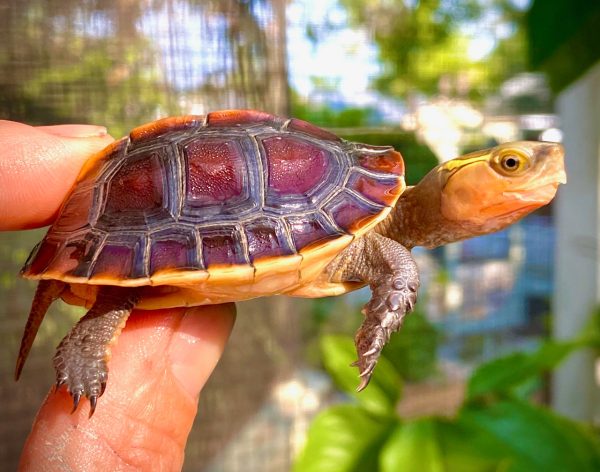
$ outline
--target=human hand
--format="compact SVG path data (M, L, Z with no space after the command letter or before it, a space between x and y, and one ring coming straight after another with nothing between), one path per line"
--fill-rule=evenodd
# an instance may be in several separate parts
M134 311L113 350L110 365L110 380L93 417L88 419L88 406L83 404L71 415L72 399L64 388L49 394L41 407L23 451L20 466L22 470L106 470L139 469L177 470L182 466L186 441L196 414L198 397L222 353L235 319L234 304L151 311ZM37 227L48 224L55 218L61 203L86 159L113 141L102 127L79 125L36 127L0 120L0 195L0 230L13 230Z

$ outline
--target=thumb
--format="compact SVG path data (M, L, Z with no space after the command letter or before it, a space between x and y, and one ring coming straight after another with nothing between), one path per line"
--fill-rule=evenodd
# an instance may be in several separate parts
M105 127L86 125L68 125L33 127L20 123L0 120L0 199L0 230L23 229L49 224L55 216L66 194L73 184L83 164L91 155L107 146L114 139L106 133Z
M72 399L64 388L48 396L37 417L21 458L21 470L54 470L51 465L59 460L61 465L73 471L134 469L139 470L179 470L183 463L184 449L197 409L198 396L221 355L232 328L235 316L235 305L225 304L192 308L133 312L113 351L105 394L99 400L95 414L88 420L89 402L83 402L75 413L71 415Z

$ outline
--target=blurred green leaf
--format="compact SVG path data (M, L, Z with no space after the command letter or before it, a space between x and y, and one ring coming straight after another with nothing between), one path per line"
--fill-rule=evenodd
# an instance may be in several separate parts
M390 360L392 365L404 380L414 382L422 381L435 373L437 360L437 351L439 340L439 335L436 329L420 311L415 311L405 318L402 328L399 332L393 334L383 351L383 355Z
M323 324L330 316L334 309L335 305L338 301L333 297L325 297L323 298L317 298L312 300L311 307L311 315L314 322L318 325Z
M590 347L596 349L600 349L600 305L593 312L581 335L581 341Z
M472 374L467 387L467 400L472 400L477 397L489 394L504 394L517 393L518 387L538 377L545 372L555 367L567 356L582 345L582 341L564 342L549 341L543 344L535 353L515 353L484 363Z
M438 418L427 418L401 424L396 427L384 447L381 454L382 472L393 471L454 472L485 472L498 470L502 459L502 454L499 448L478 431L467 427L457 422Z
M326 335L321 338L321 349L324 365L338 387L359 401L360 404L370 411L381 414L392 413L401 393L402 380L389 360L382 356L379 361L368 387L361 392L355 392L359 382L356 368L349 365L355 361L357 357L353 340L347 336L333 335Z
M436 429L443 451L446 470L450 472L458 471L463 472L480 472L505 471L512 461L506 454L503 446L492 436L476 428L464 423L459 417L452 420L436 419Z
M374 471L378 470L379 453L383 443L397 423L397 419L390 416L386 417L377 416L358 406L350 405L339 405L331 408L318 415L312 424L309 430L307 443L294 465L293 472L353 472Z
M510 465L506 471L567 471L590 472L600 470L600 443L597 436L584 426L561 417L544 408L534 406L525 402L517 401L503 401L487 405L468 405L461 411L459 419L465 424L480 429L483 435L491 437L490 444L495 441L499 449L503 448Z
M434 419L424 419L397 426L382 450L381 459L381 472L411 471L430 472L444 472L444 468L442 452L435 431Z
M291 111L293 116L310 122L318 126L337 127L351 127L370 125L375 119L376 114L374 109L370 108L348 107L338 110L324 104L307 103L303 98L294 93L292 95ZM314 77L316 88L323 90L331 89L334 90L338 88L340 84L327 84L325 80L321 77Z

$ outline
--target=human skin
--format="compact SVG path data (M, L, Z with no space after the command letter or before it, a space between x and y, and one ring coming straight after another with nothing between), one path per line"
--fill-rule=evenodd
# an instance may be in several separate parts
M221 355L234 324L235 308L233 304L150 311L134 311L112 352L109 368L110 381L95 414L88 419L89 405L84 400L77 411L71 414L72 400L64 387L55 392L53 387L41 406L22 452L20 470L64 471L115 470L179 470L183 463L185 445L195 417L200 393ZM51 223L85 160L93 153L100 150L113 140L103 127L86 125L69 125L34 127L19 123L0 120L0 230L19 230L39 227Z

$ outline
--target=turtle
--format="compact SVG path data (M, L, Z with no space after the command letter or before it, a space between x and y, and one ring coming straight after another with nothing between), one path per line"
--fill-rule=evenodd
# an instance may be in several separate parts
M48 306L58 299L90 309L59 343L54 359L57 389L65 385L73 400L73 412L84 396L89 400L91 417L107 383L110 350L133 308L150 309L222 303L278 294L300 297L319 297L339 295L369 285L373 295L362 311L365 318L355 337L361 391L367 386L384 345L416 303L420 274L410 251L416 246L432 247L499 230L553 199L559 184L566 182L563 147L554 143L519 141L471 153L436 166L416 185L406 187L403 156L392 147L349 142L326 130L296 118L289 119L254 110L223 110L209 113L166 118L138 127L85 162L54 223L32 252L21 271L22 277L39 280L21 343L15 372L18 379Z

